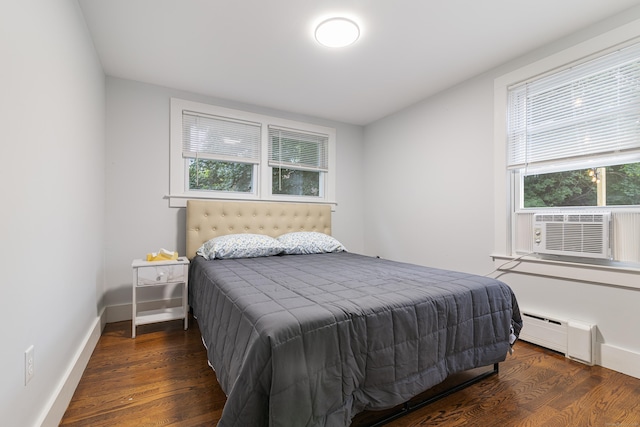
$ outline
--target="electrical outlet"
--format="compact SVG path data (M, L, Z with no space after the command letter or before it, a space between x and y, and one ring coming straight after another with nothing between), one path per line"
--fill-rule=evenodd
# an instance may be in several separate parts
M33 377L35 372L34 369L34 347L32 344L25 352L25 386Z

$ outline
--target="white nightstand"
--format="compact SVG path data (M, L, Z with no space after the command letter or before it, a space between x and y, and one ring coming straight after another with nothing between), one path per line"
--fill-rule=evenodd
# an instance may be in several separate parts
M132 262L133 277L132 284L132 338L136 337L136 326L144 324L166 321L184 318L184 329L188 329L188 272L189 262L186 257L181 257L176 260L166 261L145 261L138 258ZM136 294L138 288L172 285L178 284L182 285L182 307L174 307L138 312L137 307L137 298Z

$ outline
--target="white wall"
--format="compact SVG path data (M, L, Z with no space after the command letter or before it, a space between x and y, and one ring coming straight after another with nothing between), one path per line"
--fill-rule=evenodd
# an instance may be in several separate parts
M365 245L369 254L431 266L479 273L491 271L489 254L493 245L492 214L492 202L493 192L491 167L493 155L490 149L492 142L492 86L485 77L484 84L468 82L387 118L365 127L365 212L366 234Z
M496 68L366 127L365 132L365 244L368 253L420 264L481 274L489 273L494 267L489 254L501 246L494 243L494 237L506 234L494 226L494 215L504 215L507 193L494 183L494 158L505 155L494 151L494 80L504 74L604 32L618 27L640 17L640 7L625 13ZM640 324L640 291L597 284L512 274L500 278L511 285L523 307L551 315L596 323L598 327L600 362L605 366L638 376L640 363L640 341L632 326Z
M106 260L107 290L105 301L108 306L122 308L110 310L109 321L130 317L129 306L131 299L131 261L161 247L185 253L185 208L170 208L166 196L169 191L169 136L170 98L173 97L332 127L337 129L337 196L338 206L333 216L333 234L353 252L362 252L364 231L362 222L363 190L362 155L363 129L359 127L246 105L133 81L109 77L107 81L106 166ZM149 300L162 297L151 293L140 297Z
M81 13L75 0L11 0L2 2L0 10L0 180L2 199L0 214L0 262L2 274L2 314L0 330L0 365L3 373L0 382L0 423L9 426L41 425L76 354L98 319L103 291L104 179L104 146L105 80ZM24 352L31 344L35 349L35 375L28 385L24 385Z

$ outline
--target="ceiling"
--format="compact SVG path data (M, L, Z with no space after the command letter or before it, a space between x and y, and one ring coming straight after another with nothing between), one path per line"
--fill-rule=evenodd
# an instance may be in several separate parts
M532 50L639 4L639 0L308 0L78 0L83 12L106 75L154 84L244 103L359 125L365 125ZM361 25L361 38L347 48L333 49L320 46L312 36L316 23L334 15L350 17Z

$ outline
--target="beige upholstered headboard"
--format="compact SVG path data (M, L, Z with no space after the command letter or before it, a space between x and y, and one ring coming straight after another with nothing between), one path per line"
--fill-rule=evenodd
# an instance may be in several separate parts
M186 218L186 249L188 259L193 258L198 248L204 243L212 238L226 234L247 233L264 234L274 237L293 231L316 231L331 235L331 205L301 203L234 201L188 200Z

